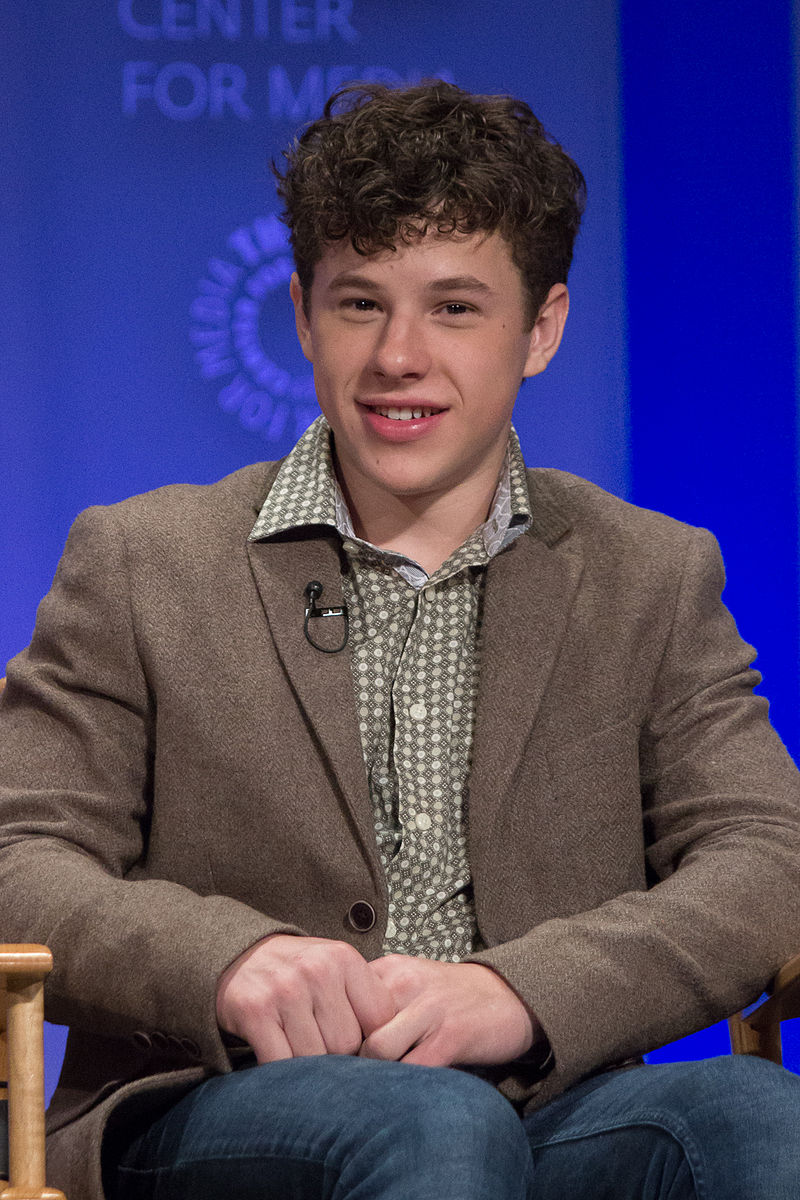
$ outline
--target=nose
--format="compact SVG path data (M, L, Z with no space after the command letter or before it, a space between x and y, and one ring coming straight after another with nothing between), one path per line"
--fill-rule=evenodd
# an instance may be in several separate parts
M374 346L373 359L373 369L380 378L419 378L425 375L430 365L430 357L426 338L419 322L408 316L398 315L388 317L382 328Z

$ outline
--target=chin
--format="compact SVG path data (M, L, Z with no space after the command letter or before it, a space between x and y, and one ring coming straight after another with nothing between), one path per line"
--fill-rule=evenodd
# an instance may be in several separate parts
M400 476L373 476L373 483L383 490L399 498L420 496L432 493L436 493L450 485L448 481L427 475L415 477L407 475Z

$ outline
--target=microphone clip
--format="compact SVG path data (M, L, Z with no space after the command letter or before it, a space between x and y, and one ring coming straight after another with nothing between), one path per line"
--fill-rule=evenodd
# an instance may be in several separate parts
M304 635L311 646L320 652L328 654L340 653L346 647L349 637L349 618L347 605L332 607L317 607L316 602L323 590L323 586L318 580L312 580L305 587ZM342 617L344 622L344 635L340 645L330 648L321 645L314 640L309 628L310 621L319 618L330 618L332 617Z

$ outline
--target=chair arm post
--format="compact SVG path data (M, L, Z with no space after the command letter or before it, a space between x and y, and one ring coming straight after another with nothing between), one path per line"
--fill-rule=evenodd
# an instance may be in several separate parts
M776 1022L760 1029L753 1026L739 1013L727 1019L733 1054L751 1055L767 1059L781 1065L782 1061L782 1051L780 1025Z
M16 947L0 946L0 971L6 975L7 1032L9 1059L8 1117L9 1129L9 1185L0 1194L0 1200L65 1200L62 1193L46 1186L45 1179L44 1078L43 1053L43 980L53 964L47 948L35 946Z
M755 1055L782 1064L780 1025L783 1020L800 1017L800 955L795 955L778 971L768 988L767 995L754 1006L730 1017L728 1022L733 1053Z

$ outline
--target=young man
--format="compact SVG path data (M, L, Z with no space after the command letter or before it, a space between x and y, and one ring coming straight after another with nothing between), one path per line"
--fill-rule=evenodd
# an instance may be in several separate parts
M298 269L290 293L323 413L283 463L252 466L209 488L172 487L78 518L29 650L10 664L2 714L0 889L5 937L50 942L55 954L50 1016L72 1026L64 1073L51 1110L52 1179L80 1200L209 1197L464 1200L536 1197L744 1200L795 1196L800 1082L771 1063L726 1060L651 1068L633 1066L643 1051L716 1020L750 1000L796 947L800 913L800 788L795 770L769 725L747 648L719 598L723 571L713 539L554 470L525 471L510 419L521 379L541 373L557 350L568 311L566 280L582 202L582 176L522 103L437 83L403 91L345 90L291 151L281 186Z

